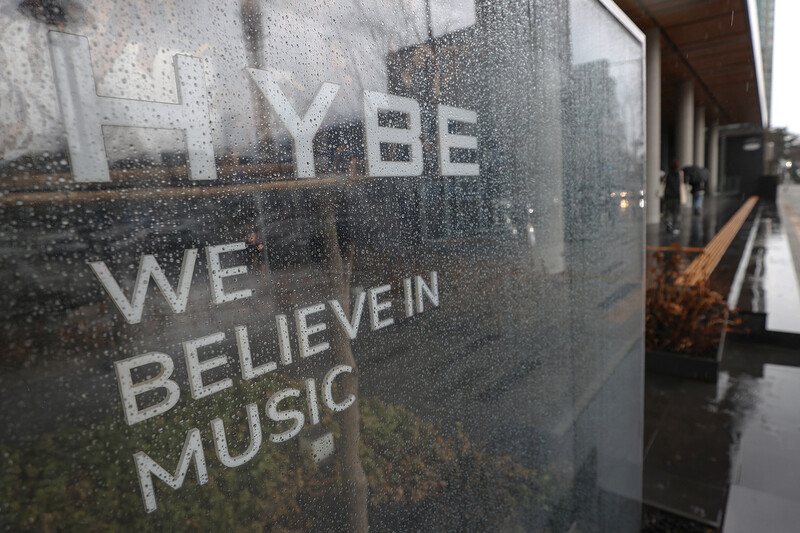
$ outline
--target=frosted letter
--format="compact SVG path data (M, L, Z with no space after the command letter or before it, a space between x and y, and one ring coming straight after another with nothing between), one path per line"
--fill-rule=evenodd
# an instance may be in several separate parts
M98 96L92 70L88 39L82 36L50 31L48 37L58 95L66 130L73 178L78 182L109 182L110 178L102 130L103 126L179 129L184 132L188 150L189 176L194 180L212 180L217 178L211 132L208 103L202 62L199 58L182 55L174 55L174 66L177 83L178 104Z
M269 372L276 370L277 366L277 362L271 361L257 367L253 368L252 358L247 330L246 326L236 326L235 330L241 370L242 376L245 380L250 380Z
M283 124L289 132L293 140L295 165L298 178L315 178L315 172L313 154L313 140L321 125L323 120L339 89L339 85L328 83L323 83L305 114L301 119L290 103L274 78L266 71L249 68L248 71L266 97Z
M244 250L247 245L243 242L233 243L206 247L206 254L208 266L209 276L211 280L212 296L213 302L218 305L222 303L230 302L238 299L247 298L252 295L252 289L247 289L241 290L230 293L225 293L223 285L223 279L227 277L242 275L247 272L247 267L243 265L222 269L219 257L222 253Z
M392 304L391 300L378 303L378 295L387 292L391 289L391 285L387 284L376 288L371 288L368 290L369 304L371 320L371 328L373 331L392 325L395 320L391 317L380 320L380 312L390 308Z
M351 340L356 338L358 331L366 297L366 293L362 291L358 294L356 302L353 310L351 319L348 319L345 312L340 303L336 300L329 300L329 304L340 323Z
M437 272L433 271L429 274L431 279L430 287L426 284L421 276L415 276L416 292L416 299L417 313L421 313L424 311L423 298L423 292L428 298L434 307L439 307L438 277Z
M440 175L445 176L479 176L479 163L462 163L452 162L450 149L455 148L477 150L478 146L477 138L472 136L453 134L449 133L449 121L477 124L477 115L474 111L438 104L439 161L440 165Z
M309 337L313 334L321 332L327 329L327 326L323 321L312 325L308 325L307 320L308 315L314 314L325 310L325 305L321 303L315 305L303 308L295 311L295 317L299 347L300 356L303 358L317 354L328 349L330 345L326 342L319 343L311 347Z
M224 333L219 332L214 334L184 342L182 343L184 351L191 393L194 400L216 393L225 389L231 387L233 383L229 377L208 385L204 385L202 377L202 373L227 364L227 358L224 354L199 362L198 348L217 343L223 341L225 337Z
M295 389L283 389L270 397L266 405L266 411L269 418L276 422L295 420L293 426L285 432L274 434L270 434L269 438L271 442L278 443L286 441L296 436L300 431L304 424L305 418L302 412L295 410L278 411L278 404L285 399L291 397L299 397L301 393Z
M340 412L345 410L355 402L355 396L351 394L341 403L336 403L333 398L332 389L333 382L341 373L351 373L353 369L349 366L345 365L338 365L331 369L326 375L323 382L323 399L327 407L334 412Z
M423 155L422 155L420 106L414 99L372 91L364 91L364 113L368 175L375 177L393 177L407 176L412 177L421 175L423 171ZM409 128L399 128L380 126L379 121L379 111L394 111L407 114L409 118ZM381 144L392 144L407 145L409 150L409 161L384 161L381 155Z
M211 423L215 444L216 455L223 465L230 468L240 466L250 461L257 453L262 443L262 431L259 417L257 404L251 403L246 406L248 421L248 425L250 429L250 444L243 454L235 457L231 456L229 450L223 422L220 418L213 419Z
M187 433L187 437L174 476L168 472L145 453L141 451L134 454L134 459L146 512L150 513L156 510L157 506L152 477L154 475L163 481L175 491L183 485L192 459L195 461L195 468L198 484L202 485L208 483L208 475L202 445L200 431L196 428L192 428Z
M164 413L176 405L180 396L180 389L177 383L170 379L174 369L174 364L171 358L163 353L152 352L128 358L114 363L122 402L126 420L129 426ZM164 399L156 404L140 410L137 405L136 396L160 388L166 389L166 395ZM159 373L153 378L134 384L132 377L132 369L144 366L150 364L158 364L161 368Z

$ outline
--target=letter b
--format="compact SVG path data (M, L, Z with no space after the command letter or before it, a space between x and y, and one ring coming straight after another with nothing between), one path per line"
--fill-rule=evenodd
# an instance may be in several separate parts
M126 421L130 425L143 421L166 412L177 404L180 396L180 389L177 383L170 379L174 369L174 363L168 355L156 352L151 352L114 362ZM166 389L166 396L162 401L143 409L139 409L136 397L144 393L158 389ZM132 370L148 364L158 364L161 368L159 373L155 377L133 384Z

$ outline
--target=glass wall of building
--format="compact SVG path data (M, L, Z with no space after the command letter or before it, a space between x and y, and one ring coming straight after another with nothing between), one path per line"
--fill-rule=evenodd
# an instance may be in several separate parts
M8 531L102 530L445 531L637 531L640 513L643 363L644 197L643 40L606 1L593 0L202 1L15 1L0 8L0 277L0 346L0 526Z

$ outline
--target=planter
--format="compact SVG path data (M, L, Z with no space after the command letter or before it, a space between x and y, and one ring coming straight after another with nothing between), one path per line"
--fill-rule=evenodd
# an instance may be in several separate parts
M647 351L645 355L645 370L650 372L694 379L710 382L716 382L718 375L726 338L726 331L723 329L715 357L710 357L659 351Z

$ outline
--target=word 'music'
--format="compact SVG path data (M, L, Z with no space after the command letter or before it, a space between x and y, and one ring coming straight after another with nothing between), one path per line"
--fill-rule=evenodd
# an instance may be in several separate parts
M178 98L178 104L99 96L96 92L87 37L51 31L49 41L56 84L66 130L73 177L76 182L109 182L110 178L102 130L103 126L175 129L184 131L188 150L189 175L192 180L213 180L217 178L207 95L201 58L176 54L174 61ZM414 177L423 174L420 104L412 98L366 90L363 94L365 148L368 174L373 177ZM302 117L294 108L274 77L267 71L249 68L247 72L268 101L292 139L294 151L294 167L298 178L314 178L313 141L340 88L337 84L323 83ZM479 174L479 163L452 161L451 150L478 150L477 137L450 132L450 123L477 124L476 111L437 104L439 174L443 176L471 176ZM407 160L384 160L380 145L398 145L407 148ZM407 117L405 127L382 126L379 113L403 114Z

